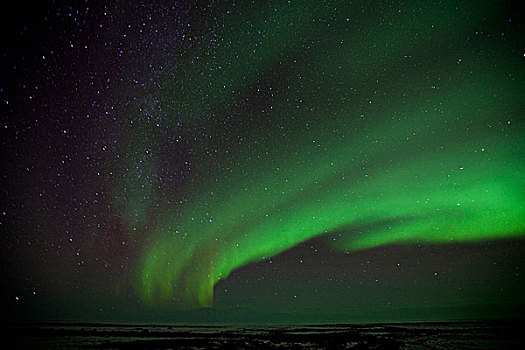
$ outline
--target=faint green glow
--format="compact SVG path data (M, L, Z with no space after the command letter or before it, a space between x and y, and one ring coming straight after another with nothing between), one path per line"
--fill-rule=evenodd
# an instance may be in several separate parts
M302 26L296 32L281 31L261 47L262 56L243 53L244 60L228 61L239 51L253 50L252 45L217 46L216 61L207 59L186 74L203 71L212 61L229 68L226 73L213 73L207 78L190 78L190 93L173 93L191 114L201 110L203 102L215 108L226 95L225 91L212 95L225 80L233 90L246 88L255 83L256 76L281 60L280 53L290 56L294 52L281 47L301 47L297 42L301 37L314 38L309 52L303 52L301 62L289 64L274 83L276 92L267 119L279 122L280 130L273 124L255 141L229 150L229 158L222 160L222 166L200 177L191 200L182 207L182 216L160 217L145 252L136 284L141 298L150 305L176 304L182 307L212 306L214 285L240 266L272 256L313 237L326 234L332 244L342 250L366 249L388 244L461 242L522 236L525 231L524 161L522 120L524 83L521 57L504 52L493 39L465 41L474 29L444 10L420 8L421 13L409 16L390 14L397 27L375 29L366 16L352 16L352 6L342 4L332 19L335 29ZM135 183L139 195L131 202L130 211L135 214L145 210L142 199L152 190ZM269 31L273 27L258 19L253 30ZM234 40L253 43L253 37L241 31ZM432 18L444 28L433 30L426 18ZM289 11L281 18L283 25L297 12ZM198 90L202 84L209 99L201 99ZM310 17L330 16L324 8ZM207 169L206 156L202 153L200 169ZM472 16L481 19L487 14L474 12ZM413 44L412 39L417 32L421 40ZM246 19L236 18L233 23L243 24ZM225 108L235 108L224 101Z

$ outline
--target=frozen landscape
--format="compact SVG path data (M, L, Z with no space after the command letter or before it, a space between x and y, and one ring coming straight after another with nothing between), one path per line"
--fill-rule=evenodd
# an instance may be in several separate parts
M403 349L519 349L521 324L515 322L468 322L381 324L358 325L336 324L285 326L223 326L125 325L42 323L13 323L6 326L14 341L14 348L27 349L207 349Z

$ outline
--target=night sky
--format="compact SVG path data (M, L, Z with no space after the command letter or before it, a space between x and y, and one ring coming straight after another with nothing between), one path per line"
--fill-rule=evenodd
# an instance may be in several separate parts
M512 2L498 1L143 1L42 1L2 7L0 99L2 174L0 220L1 307L3 319L199 323L262 323L420 321L519 317L525 310L525 147L525 63L524 16Z

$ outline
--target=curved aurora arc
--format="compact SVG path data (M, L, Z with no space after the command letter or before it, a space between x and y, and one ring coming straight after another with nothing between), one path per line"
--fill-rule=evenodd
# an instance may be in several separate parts
M215 63L227 67L206 77L188 77L190 90L202 85L208 87L206 104L212 108L237 108L223 101L219 85L228 80L232 89L251 91L259 75L277 75L272 84L281 93L271 98L271 109L260 115L270 121L262 133L246 134L249 141L229 151L228 156L197 180L190 200L182 206L181 215L159 218L154 234L144 252L137 283L138 294L148 305L157 306L174 303L182 308L212 306L214 285L238 267L270 257L316 236L338 237L326 241L341 250L359 250L390 244L439 243L464 242L522 236L525 232L524 158L522 129L524 76L519 54L511 55L493 39L477 39L465 44L464 39L474 31L473 20L466 24L458 17L446 16L452 7L422 10L419 16L392 15L397 27L357 28L367 23L353 24L345 31L345 13L352 13L351 8L340 10L339 25L324 34L305 25L314 16L327 15L320 8L304 18L295 18L294 31L272 28L279 14L254 24L255 29L268 34L259 53L249 53L230 65L222 63L235 54L235 45L216 48ZM301 52L299 62L281 63L284 47L293 47L298 40L308 35L326 37L308 52ZM235 40L249 42L254 38L238 28ZM445 31L434 33L429 25L429 15L437 25L448 26ZM173 93L185 105L192 102L191 96ZM356 33L367 33L366 42L355 40ZM416 44L409 41L416 31L421 39ZM199 111L202 100L195 99L192 108ZM204 61L191 71L198 71L210 63ZM423 57L425 50L433 50L435 57ZM206 170L205 156L197 166ZM483 17L486 13L477 12L471 16ZM491 55L478 55L481 48ZM287 11L287 17L302 10ZM246 23L237 17L235 23Z

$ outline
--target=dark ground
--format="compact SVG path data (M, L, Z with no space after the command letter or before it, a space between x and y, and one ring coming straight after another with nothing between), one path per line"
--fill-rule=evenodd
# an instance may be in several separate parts
M121 325L66 323L8 323L4 325L15 349L24 349L260 349L519 349L524 342L523 323L515 321L500 321L498 322L459 322L351 325L344 324L296 326L215 326Z

